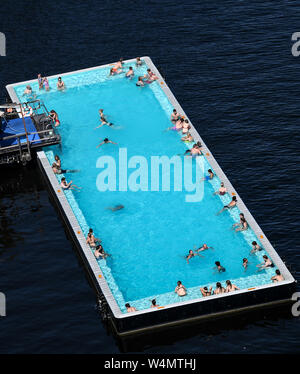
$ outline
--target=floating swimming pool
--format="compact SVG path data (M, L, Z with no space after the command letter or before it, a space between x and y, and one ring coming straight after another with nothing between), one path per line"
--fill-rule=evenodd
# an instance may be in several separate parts
M136 76L131 80L125 78L123 73L109 78L110 65L61 75L68 89L61 92L56 90L57 76L49 78L50 92L39 91L37 81L30 81L31 86L49 110L53 109L58 113L61 124L58 129L62 138L62 149L54 146L39 157L60 202L67 201L72 210L68 215L74 218L74 230L92 264L94 273L101 278L102 290L108 285L109 289L108 301L114 311L127 316L125 305L127 301L139 311L149 310L151 300L155 298L158 305L165 307L203 299L199 287L213 286L220 281L225 288L225 281L229 279L241 289L234 294L273 285L271 278L278 267L286 280L280 283L294 283L292 277L217 164L202 140L192 127L191 132L195 141L201 140L204 154L196 159L182 156L193 143L185 143L180 140L182 135L174 131L165 131L171 125L170 116L174 107L187 118L149 58L143 58L143 67L136 68L132 60L125 62L124 70L133 65ZM78 173L63 175L83 189L62 192L58 184L62 176L55 176L50 168L55 154L59 154L64 169L80 169ZM95 235L101 238L103 247L111 256L104 260L95 260L92 250L85 245L84 240L90 227L94 228ZM171 168L169 174L161 167L154 178L152 171L153 157L176 157L183 174L175 179L175 168ZM158 75L158 80L141 88L136 86L137 76L146 74L148 66ZM29 81L7 87L14 100L21 100L24 89ZM194 257L187 264L186 257L189 250L200 247L205 243L214 248L201 252L204 257ZM245 232L235 232L231 226L238 221L242 211L250 226ZM96 128L100 123L98 111L102 107L113 125ZM263 262L264 254L271 258L275 266L258 272L258 264ZM187 289L187 295L182 299L173 292L179 279ZM238 205L232 210L217 214L233 197L237 195ZM115 187L110 177L104 178L104 173L113 160L115 169ZM229 191L224 197L213 194L220 186L222 180ZM263 248L260 252L250 255L251 243L255 240ZM200 181L211 168L216 176L210 181ZM227 271L219 273L214 270L215 261L220 261ZM107 144L96 148L105 137L118 144ZM187 169L192 173L189 187L185 183ZM125 208L114 212L107 208L121 204ZM169 175L170 186L163 187L163 178ZM243 257L250 261L246 271L242 265ZM143 161L143 173L136 174ZM158 184L153 189L153 179Z

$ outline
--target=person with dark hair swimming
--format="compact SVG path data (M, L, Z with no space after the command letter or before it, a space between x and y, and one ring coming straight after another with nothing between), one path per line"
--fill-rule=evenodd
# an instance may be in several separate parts
M156 303L156 299L152 299L154 300L151 300L151 308L159 307L160 306Z
M252 251L251 249L250 254L253 254L257 252L262 250L262 248L258 245L256 241L253 241L252 244Z
M97 148L103 145L104 144L112 143L113 144L118 144L112 141L107 138L103 138L105 139L95 148Z
M219 261L216 261L215 264L216 266L213 268L216 269L219 273L224 272L227 270L222 266L221 265Z
M118 205L117 205L113 207L107 207L106 209L113 211L115 211L123 209L124 207L124 206L120 204Z
M213 195L217 195L224 196L227 192L227 191L226 187L225 187L223 182L222 181L219 189L219 190L213 193Z

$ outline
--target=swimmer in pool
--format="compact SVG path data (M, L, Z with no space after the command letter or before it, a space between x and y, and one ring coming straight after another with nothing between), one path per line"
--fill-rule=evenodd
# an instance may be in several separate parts
M23 95L31 95L33 93L32 89L30 85L27 85L23 93Z
M38 74L38 81L39 89L43 89L43 79L41 75L42 74Z
M226 280L226 287L225 291L226 293L231 292L236 290L240 290L239 289L235 284L232 284L230 280Z
M134 76L134 72L132 67L129 67L129 69L126 74L125 77L130 79L131 80Z
M189 250L189 253L186 257L187 263L189 263L189 259L193 258L194 257L198 255L194 253L193 250Z
M201 179L201 181L208 181L213 179L214 178L214 174L211 169L208 169L208 173L210 174Z
M186 295L187 293L186 289L184 285L183 286L180 280L179 282L178 280L177 285L174 292L177 293L178 296L182 297Z
M256 265L259 269L256 271L260 271L270 267L274 267L274 265L270 259L265 255L263 255L263 258L264 262L257 265Z
M257 252L262 250L262 248L258 245L256 241L253 241L252 244L252 250L250 251L250 255L251 255Z
M143 78L144 77L140 76L139 75L138 80L136 84L136 86L143 87L145 86L143 79Z
M216 261L215 264L216 266L213 268L218 271L216 272L222 273L220 272L224 272L227 270L222 266L221 265L219 261Z
M235 229L236 232L241 231L246 231L244 230L248 229L248 224L245 218L243 213L241 213L239 214L240 218L240 222L238 223L233 224L232 227L233 228L237 227L237 226L239 227Z
M76 189L80 190L82 188L80 187L79 187L72 183L72 182L71 180L68 184L66 181L65 177L64 176L61 180L61 184L60 184L63 189L65 190L69 190L69 189L73 190Z
M219 190L213 193L213 195L217 195L224 196L227 192L227 191L226 187L225 187L223 182L222 181L219 189Z
M141 61L140 57L137 57L136 60L136 66L139 67L143 64L142 59Z
M66 87L64 83L65 82L63 82L61 77L58 77L57 88L59 90L64 90Z
M200 290L203 297L211 296L212 292L212 286L210 286L209 290L206 286L202 288L200 286Z
M186 135L187 136L182 137L181 140L181 141L186 142L193 142L194 140L192 136L188 131Z
M86 242L89 246L95 248L99 243L100 245L101 241L100 239L95 237L93 231L92 227L91 229L90 227L89 232L87 236Z
M223 293L225 293L225 288L220 284L222 283L218 282L216 284L216 288L213 293L215 295Z
M249 262L247 258L243 258L242 267L243 265L245 272L247 270L248 264Z
M277 275L272 276L271 279L273 282L277 282L285 280L284 279L284 278L281 273L279 269L276 269L275 274Z
M130 304L128 303L126 303L125 306L128 313L137 311L138 310L134 307L130 306Z
M115 211L120 210L124 208L124 206L120 204L121 205L117 205L113 207L109 207L105 208L108 209L112 211Z
M46 91L49 91L50 87L49 88L49 83L47 77L44 77L43 80L43 84Z
M200 147L198 143L195 143L192 148L185 151L184 155L186 156L190 156L194 157L203 155L202 152L201 145Z
M225 210L234 208L237 204L237 201L236 196L233 196L231 202L227 205L226 205L216 214L219 215L221 213Z
M95 148L97 148L103 145L104 144L112 143L113 144L118 144L112 141L107 138L106 138Z
M110 256L109 254L105 252L101 244L100 244L96 246L96 250L95 250L94 254L97 259L105 259Z
M170 118L171 122L173 122L175 124L180 118L181 117L180 114L178 114L176 109L173 109L173 113L172 111Z
M151 308L159 307L160 306L156 303L156 299L152 299L154 300L151 300Z
M51 110L49 116L50 119L54 122L54 126L57 127L60 125L60 120L59 122L58 114L53 110Z
M110 127L113 126L113 123L105 121L107 120L103 118L105 117L102 117L100 118L101 124L94 129L96 129L101 127L105 125Z
M202 246L197 249L194 250L199 254L199 252L200 252L210 249L214 250L214 248L212 247L207 246L207 244L203 244ZM196 248L195 246L194 248Z
M152 72L150 68L147 69L147 73L148 74L144 75L145 80L146 78L146 83L151 83L159 78Z

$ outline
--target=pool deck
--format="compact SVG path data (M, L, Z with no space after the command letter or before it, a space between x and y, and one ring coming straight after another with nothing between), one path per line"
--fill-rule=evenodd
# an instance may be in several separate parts
M119 335L125 335L160 327L189 322L197 319L214 318L225 315L286 302L290 302L296 285L296 281L267 238L220 167L205 143L189 120L191 127L190 132L196 142L201 141L206 158L216 174L225 184L229 195L236 196L238 201L237 206L244 214L245 218L266 251L283 276L285 281L272 283L240 290L230 293L215 295L204 298L178 302L158 308L151 308L129 313L122 313L91 250L86 243L86 239L65 195L60 186L56 177L53 172L45 153L41 151L37 153L38 160L41 171L45 177L50 193L58 207L65 223L81 255L99 298L104 295L108 308L108 313L114 328ZM179 104L159 72L149 57L140 57L159 78L158 83L175 109L189 119ZM19 103L19 100L14 90L14 86L28 84L37 80L36 79L8 85L6 87L12 101ZM49 79L67 75L111 66L112 63L91 68L66 73L62 73L47 77ZM123 62L127 63L135 62L135 58Z

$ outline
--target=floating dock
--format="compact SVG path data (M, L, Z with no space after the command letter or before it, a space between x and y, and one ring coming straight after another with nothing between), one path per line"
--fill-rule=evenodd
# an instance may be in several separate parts
M230 196L236 196L238 201L238 207L244 214L245 218L273 262L284 277L284 281L271 283L239 290L233 292L174 303L157 308L151 308L129 313L122 313L91 250L87 245L85 236L75 215L51 168L49 161L42 150L37 153L39 166L49 188L50 193L77 248L82 258L89 276L96 291L103 315L109 319L116 333L121 336L158 329L165 327L189 323L198 320L212 319L247 311L291 302L295 289L296 281L267 238L218 164L210 151L191 123L191 128L190 132L196 142L200 141L203 146L203 152L216 174L225 184ZM157 81L172 105L178 112L188 118L172 93L158 70L149 57L142 57L147 65L158 77ZM6 86L11 99L16 103L20 103L13 87L20 85L29 84L34 81L28 81ZM49 77L55 78L69 74L78 73L83 70L65 73ZM108 64L89 69L84 69L84 71L112 66ZM134 63L135 59L124 61Z
M32 159L35 152L40 150L44 147L60 143L60 135L58 134L49 117L49 113L41 100L35 100L23 103L7 103L0 106L0 165L6 165L16 163L21 163L24 165ZM28 108L28 116L24 112L24 108Z

